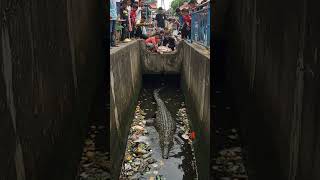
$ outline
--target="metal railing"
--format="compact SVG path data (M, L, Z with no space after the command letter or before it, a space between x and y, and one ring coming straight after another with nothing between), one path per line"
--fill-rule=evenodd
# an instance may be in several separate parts
M197 8L201 10L194 11L196 12L191 13L192 18L191 25L191 38L192 42L196 42L210 48L210 6L209 2L205 3Z

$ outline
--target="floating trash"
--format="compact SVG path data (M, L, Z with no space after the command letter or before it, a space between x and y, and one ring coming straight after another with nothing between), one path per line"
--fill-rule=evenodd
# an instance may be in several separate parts
M237 146L239 142L235 141L239 138L237 133L237 129L233 128L233 129L223 131L222 129L217 130L216 133L221 137L225 136L232 141L226 141L226 144L224 144L225 148L224 148L219 151L214 159L214 163L212 167L213 172L214 170L215 178L219 179L223 179L227 180L228 179L232 180L236 179L240 180L244 180L248 179L247 173L244 165L244 161L242 152L242 148L239 146ZM218 130L219 133L217 133Z
M88 134L88 138L85 140L82 155L80 162L79 169L79 174L78 176L80 180L88 180L99 179L104 180L111 179L111 177L109 173L110 171L110 157L108 152L100 152L96 147L96 142L95 144L97 134L101 131L105 129L104 126L99 126L91 125Z
M149 126L152 124L150 119L146 119L147 113L143 112L148 109L148 113L153 114L155 106L150 104L157 104L147 98L149 104L148 108L142 109L142 103L147 103L144 101L139 101L135 111L134 118L131 125L124 157L122 164L120 175L120 179L144 179L165 180L167 175L165 169L169 167L165 166L170 160L170 155L168 159L162 159L157 135L155 138L156 129L152 126ZM175 118L177 126L176 133L177 137L174 138L175 147L182 146L190 146L190 154L193 156L189 162L191 167L187 170L193 169L192 176L197 177L196 166L192 143L193 138L195 138L194 134L191 130L187 113L183 102L179 108L180 103L176 104L178 112L175 114ZM181 165L183 158L173 159L171 163L175 162L177 170L181 173ZM164 102L170 104L174 100L170 98L164 99ZM172 148L171 154L178 153L177 149ZM183 173L177 177L183 177ZM143 99L147 99L144 96Z

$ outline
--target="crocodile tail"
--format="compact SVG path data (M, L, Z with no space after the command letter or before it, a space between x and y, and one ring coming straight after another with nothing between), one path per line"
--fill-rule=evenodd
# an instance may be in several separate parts
M162 90L168 86L164 86L155 90L155 92L156 90L158 94L161 90Z
M162 87L154 90L154 94L155 96L158 95L158 94L161 90L165 88L166 87Z

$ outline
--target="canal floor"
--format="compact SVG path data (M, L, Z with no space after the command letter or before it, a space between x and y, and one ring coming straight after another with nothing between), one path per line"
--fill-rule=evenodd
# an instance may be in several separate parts
M232 97L226 84L226 75L224 61L220 61L215 63L214 70L214 77L215 84L212 96L213 96L213 113L212 111L214 125L211 132L211 179L218 180L248 180L248 174L247 170L248 162L248 149L242 141L240 125L238 120L234 112L233 105Z
M135 116L128 139L127 147L120 179L165 179L169 180L171 179L180 180L197 179L197 173L195 165L195 160L193 151L192 142L187 133L187 132L191 132L189 120L187 117L187 111L184 104L184 98L182 92L179 87L180 82L176 79L164 78L165 79L144 78L143 85L139 98ZM167 159L163 159L159 143L159 136L157 130L154 126L148 126L143 123L146 119L154 118L157 106L153 96L153 89L165 86L165 88L160 91L160 97L165 103L173 118L176 122L176 135L173 139L173 146L170 151L169 158ZM137 151L141 146L148 151L139 156ZM136 138L137 134L135 129L140 129L144 129L139 138Z

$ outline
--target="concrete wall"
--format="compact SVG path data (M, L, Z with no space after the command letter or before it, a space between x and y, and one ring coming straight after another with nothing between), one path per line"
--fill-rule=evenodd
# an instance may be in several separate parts
M129 128L134 115L135 106L137 102L138 96L140 92L142 78L142 74L140 58L140 51L136 51L139 49L140 45L138 41L134 41L124 45L124 47L117 48L112 49L110 53L110 122L110 126L111 140L110 138L111 170L113 179L118 179L123 158L126 146L127 138L129 132Z
M162 54L156 53L152 53L146 50L146 46L144 45L144 41L139 41L140 43L141 54L141 58L143 74L161 74L159 73L164 72L167 74L179 74L181 70L181 66L183 59L183 54L181 53L180 52L182 48L182 43L178 44L177 47L177 51L169 53Z
M15 179L22 180L27 179L33 180L56 179L67 180L74 179L77 172L77 166L81 153L82 135L88 118L88 114L92 97L103 69L102 60L103 51L102 46L102 21L103 15L102 2L86 0L57 0L23 1L0 0L0 64L1 68L0 79L0 180L7 180Z
M165 66L167 71L172 66L168 62L171 60L177 63L174 67L180 72L182 77L181 79L184 93L186 97L186 104L190 111L193 126L196 132L197 138L195 148L198 165L199 179L209 179L209 168L210 130L210 58L205 49L200 46L193 45L183 42L179 44L177 53L162 55L157 55L146 52L143 41L134 41L111 50L110 59L110 74L111 90L110 95L111 99L110 104L111 109L110 113L111 133L111 156L113 179L119 178L121 164L125 149L129 129L134 112L134 108L140 91L142 74L153 74L160 73L155 66ZM177 68L179 62L181 63L179 68ZM170 70L165 73L173 73ZM136 51L139 47L141 51Z
M186 103L190 116L191 114L192 126L196 133L196 139L195 150L197 162L198 171L199 179L209 179L210 155L210 57L202 47L194 44L183 42L183 47L180 52L183 57L183 61L181 73L181 81L183 89L184 94L186 99Z
M229 39L226 53L228 57L228 67L230 75L230 85L233 91L238 118L242 126L242 134L245 138L249 147L249 163L255 167L255 172L249 172L259 180L270 179L289 180L320 179L320 126L319 121L320 109L319 46L320 15L317 9L316 0L291 1L287 0L281 2L274 0L265 1L249 0L235 1L231 4L231 18L228 22L229 29L225 32L230 32L225 39Z

